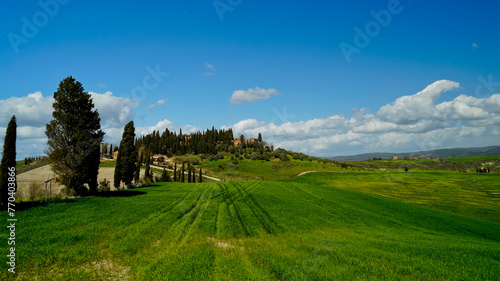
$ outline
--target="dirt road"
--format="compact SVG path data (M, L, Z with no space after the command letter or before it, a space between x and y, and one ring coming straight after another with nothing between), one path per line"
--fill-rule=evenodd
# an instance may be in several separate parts
M45 181L52 179L54 175L50 165L47 165L28 171L17 176L18 188L17 192L16 197L24 199L30 197L30 194L35 197L40 196L45 196ZM111 186L113 186L114 171L114 168L110 167L109 167L99 169L98 182L105 180L109 181ZM65 186L59 184L52 181L51 193L53 196L60 194L61 189ZM33 183L40 185L38 188L34 188L30 191L30 185ZM145 175L143 169L141 172L141 177ZM49 190L50 184L47 184L47 193ZM113 187L110 189L114 190Z

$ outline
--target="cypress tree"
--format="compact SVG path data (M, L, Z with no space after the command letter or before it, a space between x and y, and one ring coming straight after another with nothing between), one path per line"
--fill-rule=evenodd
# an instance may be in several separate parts
M4 141L3 151L2 158L0 164L0 203L5 206L7 206L9 196L9 172L13 173L11 169L16 167L16 148L17 126L15 114L11 119L8 124ZM10 182L15 187L14 192L17 191L17 182Z
M119 153L116 160L116 163L114 173L114 179L113 184L116 189L119 190L121 181L121 172L122 168L121 161L121 156Z
M202 181L202 169L200 166L199 177L199 181L198 182L202 183L203 179Z
M150 180L151 181L152 179L150 173L150 154L149 149L146 154L146 163L145 174L145 178Z
M140 171L143 159L143 153L141 153L137 161L136 166L136 170L134 176L134 180L137 184L139 182L140 176Z
M191 183L191 178L192 180L191 175L191 170L189 166L188 167L188 176L187 174L188 179L188 183Z
M130 121L124 128L122 139L120 143L119 150L118 154L121 160L120 165L121 163L120 178L124 182L129 188L134 177L134 173L136 169L137 153L137 149L134 144L135 136L135 131L134 122Z
M97 192L97 178L100 160L100 145L103 139L104 133L101 129L99 113L94 108L94 104L90 94L84 91L82 84L70 76L61 81L57 90L54 94L54 101L53 106L54 110L52 114L53 118L46 126L46 134L48 138L48 148L46 152L52 165L56 180L66 186L68 191L78 196L86 195L89 192L83 184L88 183L90 193Z
M178 180L177 175L177 167L175 162L174 164L174 177L173 181L176 182L177 182L177 178Z
M181 182L183 182L184 184L185 180L185 172L184 163L182 163L181 178Z

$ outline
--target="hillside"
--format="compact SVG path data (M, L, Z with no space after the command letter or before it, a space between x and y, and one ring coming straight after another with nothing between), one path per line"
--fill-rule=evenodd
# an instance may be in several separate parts
M395 280L499 280L500 224L465 217L363 193L306 183L249 181L198 184L158 183L145 188L109 193L101 197L78 198L17 212L17 227L23 231L17 231L16 242L18 259L17 280L97 280L101 279L140 280L363 280L372 279ZM1 263L0 279L7 280L6 263ZM2 240L6 239L6 232L2 232ZM7 243L0 247L6 252Z
M401 158L407 157L428 158L456 158L460 157L481 156L489 156L500 155L500 146L490 146L488 147L458 148L433 150L402 153L368 153L355 155L330 157L328 159L339 161L361 161L369 159L377 158L388 159L394 156Z

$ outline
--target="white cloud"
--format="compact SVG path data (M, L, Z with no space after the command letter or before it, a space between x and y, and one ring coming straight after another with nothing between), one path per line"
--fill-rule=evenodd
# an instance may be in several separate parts
M103 94L99 94L94 92L88 92L92 97L94 104L98 111L101 119L101 125L104 127L121 127L130 121L134 119L134 113L132 109L133 107L137 107L139 105L139 101L135 99L113 96L112 92L109 91Z
M245 91L241 90L234 91L229 102L232 104L235 104L250 103L254 102L258 100L264 100L268 99L273 95L278 95L282 94L280 93L275 89L262 89L258 87L254 88L256 89L249 89Z
M136 127L136 135L145 135L150 134L154 131L158 131L161 132L165 131L166 128L170 128L173 126L173 122L167 119L165 119L160 121L156 124L157 125L146 127Z
M161 99L159 100L154 104L148 106L148 108L152 109L156 107L157 106L162 106L166 105L166 104L168 100L169 99Z
M383 106L376 114L379 119L398 124L408 124L419 120L439 117L439 113L434 105L443 92L458 88L459 83L447 80L440 80L428 86L420 92L414 95L399 97L394 103Z
M459 87L457 82L442 80L431 84L421 91L413 95L407 95L396 99L393 103L382 106L374 115L363 110L355 110L351 116L335 115L328 117L296 122L289 122L278 125L254 119L243 120L225 128L232 127L236 135L244 134L248 137L255 137L261 132L265 140L274 144L275 146L316 155L327 156L365 152L384 151L392 152L403 151L431 150L446 147L492 145L500 133L500 94L495 94L485 98L461 95L450 101L436 103L443 93L450 91Z
M41 92L35 92L23 97L12 97L5 100L0 100L0 124L7 124L13 115L16 115L16 119L18 126L43 126L51 120L53 110L52 105L54 101L53 97L44 97Z
M16 115L17 123L17 142L18 158L41 155L46 148L47 139L45 133L45 125L52 119L53 105L54 100L52 96L44 97L41 92L35 92L23 97L12 97L4 100L0 100L0 124L6 126L12 115ZM90 92L95 106L99 113L103 129L108 135L104 137L108 140L113 140L113 143L119 143L124 125L134 119L134 113L132 108L138 105L140 101L114 96L110 91L103 94ZM0 127L0 137L5 136L5 127Z

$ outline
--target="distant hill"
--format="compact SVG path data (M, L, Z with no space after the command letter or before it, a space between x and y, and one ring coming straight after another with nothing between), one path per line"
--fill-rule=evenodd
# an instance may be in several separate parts
M443 149L424 151L401 153L369 153L347 156L339 156L327 158L329 159L339 161L361 161L369 159L376 158L388 159L394 156L403 157L433 158L452 158L459 157L482 156L487 156L500 155L500 146L490 146L486 147L462 148Z

